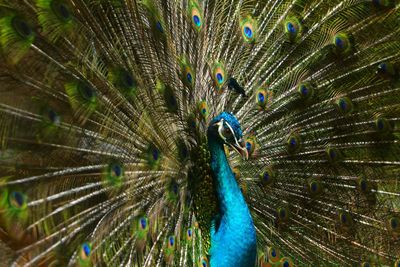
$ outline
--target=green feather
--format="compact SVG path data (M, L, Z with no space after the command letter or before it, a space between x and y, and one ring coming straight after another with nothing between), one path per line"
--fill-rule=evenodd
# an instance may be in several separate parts
M78 110L83 108L90 112L95 110L97 103L97 94L95 90L90 85L85 82L81 81L74 81L65 84L65 89L68 95L70 103L73 109Z
M136 95L138 88L139 90L139 85L137 79L128 71L122 68L114 68L109 71L108 76L109 80L127 97L131 97L135 95Z
M182 56L179 60L180 72L180 76L182 83L191 89L194 87L195 83L195 73L194 73L191 65L188 60L185 56Z
M28 21L20 16L16 15L11 15L0 18L0 41L2 48L3 53L4 53L9 61L13 64L17 64L28 51L33 43L35 38L35 34L33 30Z
M49 36L49 40L55 41L62 36L66 34L71 33L75 30L76 24L73 15L69 6L66 1L60 0L37 0L36 4L39 9L38 14L38 18L39 22L43 29Z

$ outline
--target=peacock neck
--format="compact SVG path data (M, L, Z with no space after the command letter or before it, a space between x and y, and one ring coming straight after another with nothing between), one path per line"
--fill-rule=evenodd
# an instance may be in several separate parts
M219 214L215 219L211 231L211 236L210 263L212 267L223 267L227 266L246 267L254 266L256 258L256 233L252 218L249 210L226 157L223 144L217 141L219 139L211 133L208 137L208 145L211 156L211 168L215 184L217 197L219 205Z
M211 136L209 136L208 142L208 146L210 151L211 157L211 168L216 188L217 197L219 203L220 215L224 216L229 219L229 218L235 218L236 215L245 216L249 215L248 208L241 191L238 185L234 175L229 165L227 158L225 154L224 145ZM226 221L229 223L230 221Z

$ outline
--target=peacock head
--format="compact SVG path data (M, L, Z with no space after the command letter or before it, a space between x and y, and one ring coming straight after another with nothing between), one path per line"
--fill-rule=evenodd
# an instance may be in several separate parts
M229 146L233 148L237 152L244 158L247 159L248 157L248 152L246 148L245 143L243 139L243 135L239 121L236 118L232 113L222 112L210 122L208 129L209 134L210 134L220 142Z

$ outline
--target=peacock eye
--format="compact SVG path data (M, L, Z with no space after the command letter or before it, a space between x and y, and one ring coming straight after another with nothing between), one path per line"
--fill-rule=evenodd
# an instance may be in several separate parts
M26 199L25 195L20 192L16 191L13 191L9 196L9 201L10 205L16 209L23 209L25 206L26 208Z
M224 136L227 140L228 141L234 142L234 137L233 133L229 127L225 125L224 126L223 134Z
M83 246L83 249L86 256L89 256L90 254L90 249L89 245L85 243Z
M87 261L91 254L91 244L86 242L81 245L80 254L80 259L84 261Z
M156 23L156 27L159 31L160 33L164 33L164 29L160 21L157 21Z
M256 39L257 35L257 25L256 20L249 16L240 21L241 29L243 38L245 42L250 43L254 43Z
M140 230L144 231L148 230L148 224L149 226L148 218L145 216L141 217L140 217L138 221L138 225Z
M200 261L200 266L203 267L208 267L209 265L207 257L205 257L205 256L201 258Z
M225 128L224 130L224 134L227 136L231 136L232 134L232 133L229 128Z
M14 29L20 36L21 38L26 39L32 36L33 32L32 30L26 21L18 17L14 17L11 22Z
M51 8L55 14L58 18L64 21L68 21L71 20L72 16L70 11L67 5L59 1L52 1L50 5Z
M198 31L200 31L202 27L203 22L202 19L202 11L197 1L190 1L189 6L189 17L191 17L192 23L194 28Z

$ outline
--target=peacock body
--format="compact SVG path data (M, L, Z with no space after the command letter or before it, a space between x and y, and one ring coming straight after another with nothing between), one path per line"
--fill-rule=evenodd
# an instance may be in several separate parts
M400 266L400 3L396 0L181 0L0 0L0 256L5 266L200 266L204 267L329 266Z

